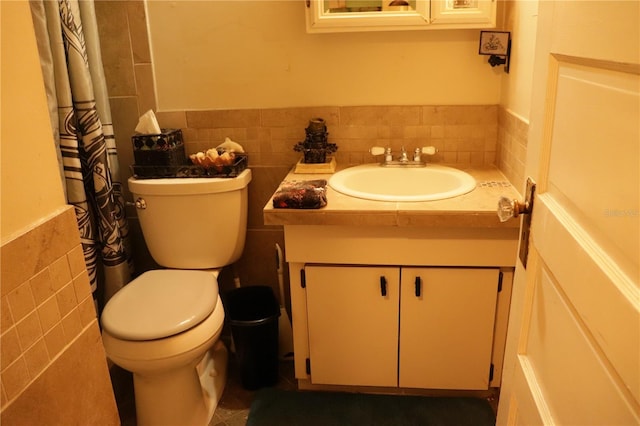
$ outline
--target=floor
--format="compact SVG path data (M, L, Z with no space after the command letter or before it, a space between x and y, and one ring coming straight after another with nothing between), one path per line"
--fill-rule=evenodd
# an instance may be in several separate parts
M238 365L232 353L230 355L228 369L228 379L221 399L211 421L208 426L245 426L248 417L249 411L255 392L246 390L241 385ZM111 369L112 379L122 426L136 426L135 408L132 377L130 373L114 365ZM280 389L291 390L298 389L294 377L294 366L292 361L281 361L279 365L279 381L275 386ZM487 399L496 413L498 399L497 395Z
M247 420L251 403L255 392L246 390L242 386L240 382L239 367L233 355L230 354L228 370L228 379L223 394L209 426L244 426ZM130 373L114 365L110 370L122 426L136 426L135 408L132 377ZM281 361L279 365L279 381L275 387L282 389L295 390L294 369L292 361Z

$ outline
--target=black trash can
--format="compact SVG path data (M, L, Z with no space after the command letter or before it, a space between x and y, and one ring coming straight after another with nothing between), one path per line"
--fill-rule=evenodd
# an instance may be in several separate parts
M241 382L243 387L248 390L254 390L264 387L276 385L278 378L278 318L280 314L279 305L271 288L267 286L250 286L234 289L227 294L225 306L228 320L230 324L237 357L241 373Z

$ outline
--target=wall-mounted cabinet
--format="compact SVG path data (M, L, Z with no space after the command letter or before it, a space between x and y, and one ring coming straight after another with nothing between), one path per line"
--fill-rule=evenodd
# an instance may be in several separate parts
M306 21L307 31L311 33L322 32L383 31L398 30L453 29L494 28L496 23L497 0L388 0L306 0Z

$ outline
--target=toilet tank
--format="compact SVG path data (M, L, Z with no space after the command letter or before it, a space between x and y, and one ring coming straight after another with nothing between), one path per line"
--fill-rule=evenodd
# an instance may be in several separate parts
M244 248L246 232L248 205L248 185L252 177L250 169L246 169L236 178L186 178L164 179L137 179L132 177L128 181L128 186L136 202L137 212L144 239L151 255L158 264L167 268L184 269L206 269L223 267L238 260Z

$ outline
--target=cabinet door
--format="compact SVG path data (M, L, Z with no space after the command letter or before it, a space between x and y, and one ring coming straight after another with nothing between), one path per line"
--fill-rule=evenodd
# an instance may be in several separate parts
M436 26L448 24L452 27L459 28L491 28L496 26L496 0L433 0L431 3L431 23Z
M399 367L399 387L443 389L488 389L499 276L499 269L451 268L403 268L401 274L400 356ZM419 293L416 292L416 278L420 279Z
M311 383L318 384L381 386L397 386L398 342L399 268L377 267L305 266L307 300ZM384 295L381 286L381 277L386 281Z

